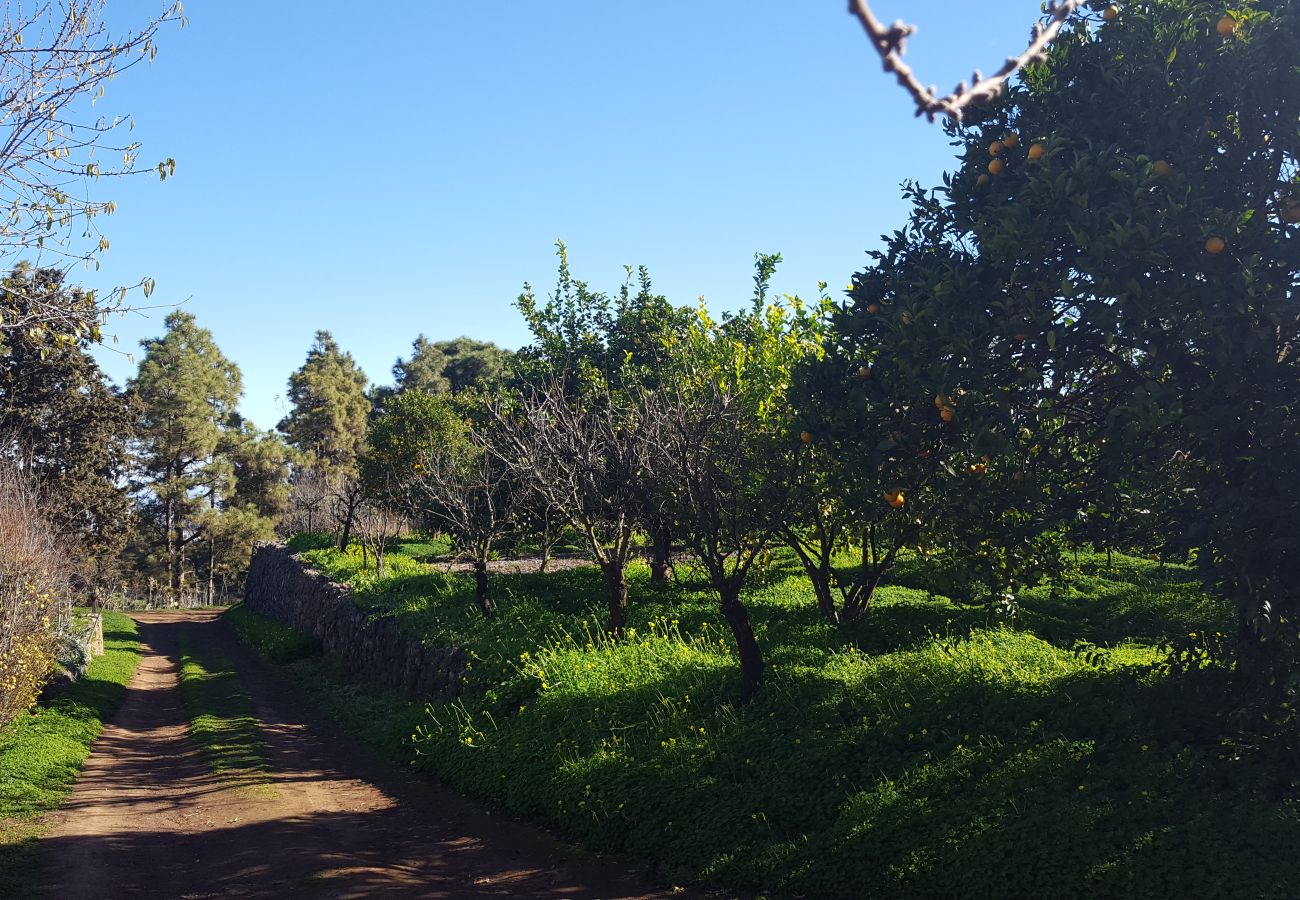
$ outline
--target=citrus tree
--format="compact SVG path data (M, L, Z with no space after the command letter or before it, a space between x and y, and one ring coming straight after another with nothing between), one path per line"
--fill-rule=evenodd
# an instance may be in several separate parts
M767 302L768 283L780 256L757 256L755 298L750 310L713 319L702 304L693 321L671 341L671 366L658 390L644 393L639 415L654 423L652 431L659 436L661 454L655 461L655 506L667 517L705 570L738 648L742 678L742 702L754 697L765 677L763 656L741 595L755 564L779 537L790 513L800 458L809 438L797 428L787 396L794 362L815 349L798 329L801 319L784 304Z
M1045 60L1025 68L1020 85L947 127L961 149L961 168L935 192L913 191L911 235L896 238L874 268L857 277L838 329L854 349L884 348L886 333L952 332L933 345L931 364L903 363L898 339L880 365L898 367L888 378L912 379L950 405L973 452L991 446L988 476L1005 463L1066 514L1092 509L1127 515L1126 487L1178 466L1177 487L1162 505L1159 529L1193 552L1206 577L1235 601L1240 614L1238 673L1274 700L1300 691L1297 621L1300 603L1300 447L1297 274L1300 269L1300 129L1299 10L1284 0L1226 4L1204 0L1149 0L1076 12L1064 25ZM907 255L907 293L887 277ZM959 386L945 374L959 358L967 370Z

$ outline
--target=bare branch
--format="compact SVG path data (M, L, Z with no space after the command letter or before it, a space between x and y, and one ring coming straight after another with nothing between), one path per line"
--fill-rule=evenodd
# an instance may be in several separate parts
M1082 0L1049 0L1047 23L1035 23L1031 31L1029 44L1021 54L1007 58L1003 65L991 76L984 76L978 69L972 74L971 83L962 82L948 95L939 97L935 86L924 86L903 59L906 39L917 31L915 27L898 21L887 27L875 17L867 0L849 0L849 12L857 18L883 62L885 70L894 74L898 82L914 99L917 116L924 115L932 122L939 113L961 122L964 108L973 103L989 100L998 95L1014 72L1043 58L1048 46L1055 38L1064 23L1082 4Z

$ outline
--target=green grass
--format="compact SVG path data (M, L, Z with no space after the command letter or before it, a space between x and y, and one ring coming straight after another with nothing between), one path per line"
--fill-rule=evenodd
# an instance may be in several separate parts
M1069 581L1027 592L1015 627L993 625L982 609L939 597L916 566L883 590L865 620L841 630L820 622L807 581L781 556L746 597L770 666L768 682L755 703L737 708L739 680L733 643L702 583L654 586L641 566L632 571L632 624L626 640L613 645L600 634L600 574L591 570L494 578L500 616L489 623L474 610L470 581L406 561L382 582L360 569L360 555L318 550L308 556L334 578L355 584L358 602L428 640L467 648L471 678L484 689L456 702L432 704L410 743L413 707L343 683L324 660L296 663L300 677L314 678L317 699L354 730L460 788L566 832L593 848L625 852L649 861L665 879L690 879L789 896L1082 897L1214 896L1247 898L1300 896L1300 874L1288 850L1300 841L1300 790L1237 748L1219 713L1226 674L1218 669L1177 676L1161 665L1160 643L1194 632L1228 630L1231 608L1200 590L1186 569L1125 557L1082 557Z
M232 780L253 783L260 781L270 768L254 707L240 685L237 671L223 655L209 646L182 642L180 684L183 703L190 721L190 733L214 772Z
M279 624L273 620L252 612L246 607L241 604L232 607L223 614L223 618L233 629L242 641L272 662L279 664L289 663L316 655L320 652L319 642L310 636Z
M30 874L37 842L43 830L38 816L58 807L70 791L104 723L120 706L126 694L126 686L142 654L135 623L124 614L108 611L104 613L105 654L92 661L84 678L72 685L63 696L16 718L0 731L0 896L22 896Z

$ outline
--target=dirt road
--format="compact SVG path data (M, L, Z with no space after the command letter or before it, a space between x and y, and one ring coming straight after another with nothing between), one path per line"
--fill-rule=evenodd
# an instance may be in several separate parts
M146 648L122 709L98 740L72 795L53 819L43 845L50 895L57 898L370 897L482 898L490 897L641 898L684 896L683 892L649 890L615 864L574 856L544 834L480 810L430 782L396 773L347 737L302 714L299 702L273 669L244 649L211 610L136 614ZM274 770L268 784L250 787L223 781L212 774L189 737L178 685L178 647L182 639L215 642L239 667L244 688L255 703Z

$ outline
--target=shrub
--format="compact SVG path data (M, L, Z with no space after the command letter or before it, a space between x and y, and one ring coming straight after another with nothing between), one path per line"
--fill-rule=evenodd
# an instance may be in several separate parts
M58 547L52 528L39 511L34 487L11 462L0 470L0 726L31 706L53 664L58 648L56 629L67 613L68 566Z

